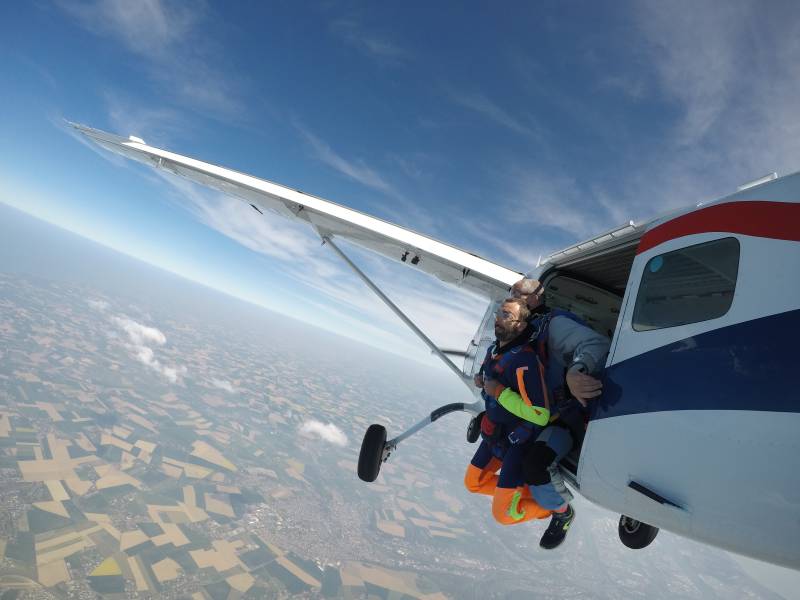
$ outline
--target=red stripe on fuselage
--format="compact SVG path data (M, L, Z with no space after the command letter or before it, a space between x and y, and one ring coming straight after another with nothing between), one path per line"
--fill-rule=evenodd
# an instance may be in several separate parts
M800 241L800 204L795 203L764 201L739 201L709 206L680 216L656 227L644 234L637 250L637 255L667 241L688 235L711 232L722 232L793 241Z

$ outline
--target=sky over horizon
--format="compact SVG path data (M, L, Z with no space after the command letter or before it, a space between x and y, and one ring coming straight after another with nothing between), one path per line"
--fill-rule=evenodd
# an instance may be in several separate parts
M424 361L428 352L307 228L267 215L259 219L247 205L109 154L79 140L63 119L124 135L138 135L150 144L294 187L418 231L520 271L531 269L539 257L620 224L733 193L738 185L774 171L783 175L800 170L800 3L786 1L504 3L236 3L103 0L0 3L0 127L0 201L189 279L351 338ZM355 259L440 346L465 347L486 307L484 302L396 264L354 250Z
M107 0L57 1L0 6L0 82L4 103L0 164L2 201L153 264L316 325L401 353L428 352L307 229L271 216L257 220L246 205L81 144L64 124L64 118L124 135L137 135L154 145L285 184L411 228L520 271L532 269L538 257L621 224L730 193L738 185L772 171L791 173L800 165L800 122L796 118L800 76L800 7L791 2L611 3L460 5L283 4L260 5ZM359 251L356 259L440 346L465 347L484 309L483 301Z

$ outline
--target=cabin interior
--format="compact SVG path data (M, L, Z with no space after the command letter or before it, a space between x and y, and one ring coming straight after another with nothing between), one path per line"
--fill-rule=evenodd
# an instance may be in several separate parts
M619 319L623 299L640 237L638 235L606 250L574 257L571 261L562 261L544 274L545 301L548 306L569 310L581 318L596 331L612 339ZM577 473L581 448L579 443L560 463L563 473L574 486L579 487Z

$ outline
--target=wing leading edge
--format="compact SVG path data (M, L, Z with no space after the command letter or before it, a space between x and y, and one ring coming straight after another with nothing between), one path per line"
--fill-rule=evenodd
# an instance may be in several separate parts
M149 146L143 140L134 137L126 138L74 123L69 123L77 130L101 146L113 152L154 167L171 172L243 200L259 211L267 210L287 218L307 222L322 236L337 237L435 276L446 283L460 287L491 299L502 297L513 283L521 278L522 274L437 240L338 204L243 173Z

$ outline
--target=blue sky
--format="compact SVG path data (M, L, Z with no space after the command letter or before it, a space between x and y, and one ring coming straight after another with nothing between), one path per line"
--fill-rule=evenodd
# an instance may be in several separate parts
M426 351L308 231L275 218L256 219L247 206L81 145L62 125L65 118L125 135L134 134L155 145L289 185L415 229L522 271L531 267L539 256L627 221L726 194L740 184L771 171L792 172L800 165L800 6L791 2L506 3L502 5L450 3L386 5L374 3L193 3L60 0L0 5L1 199L55 223L180 274L304 320L398 352L425 357ZM483 310L483 302L381 260L356 252L365 269L442 345L464 347Z

